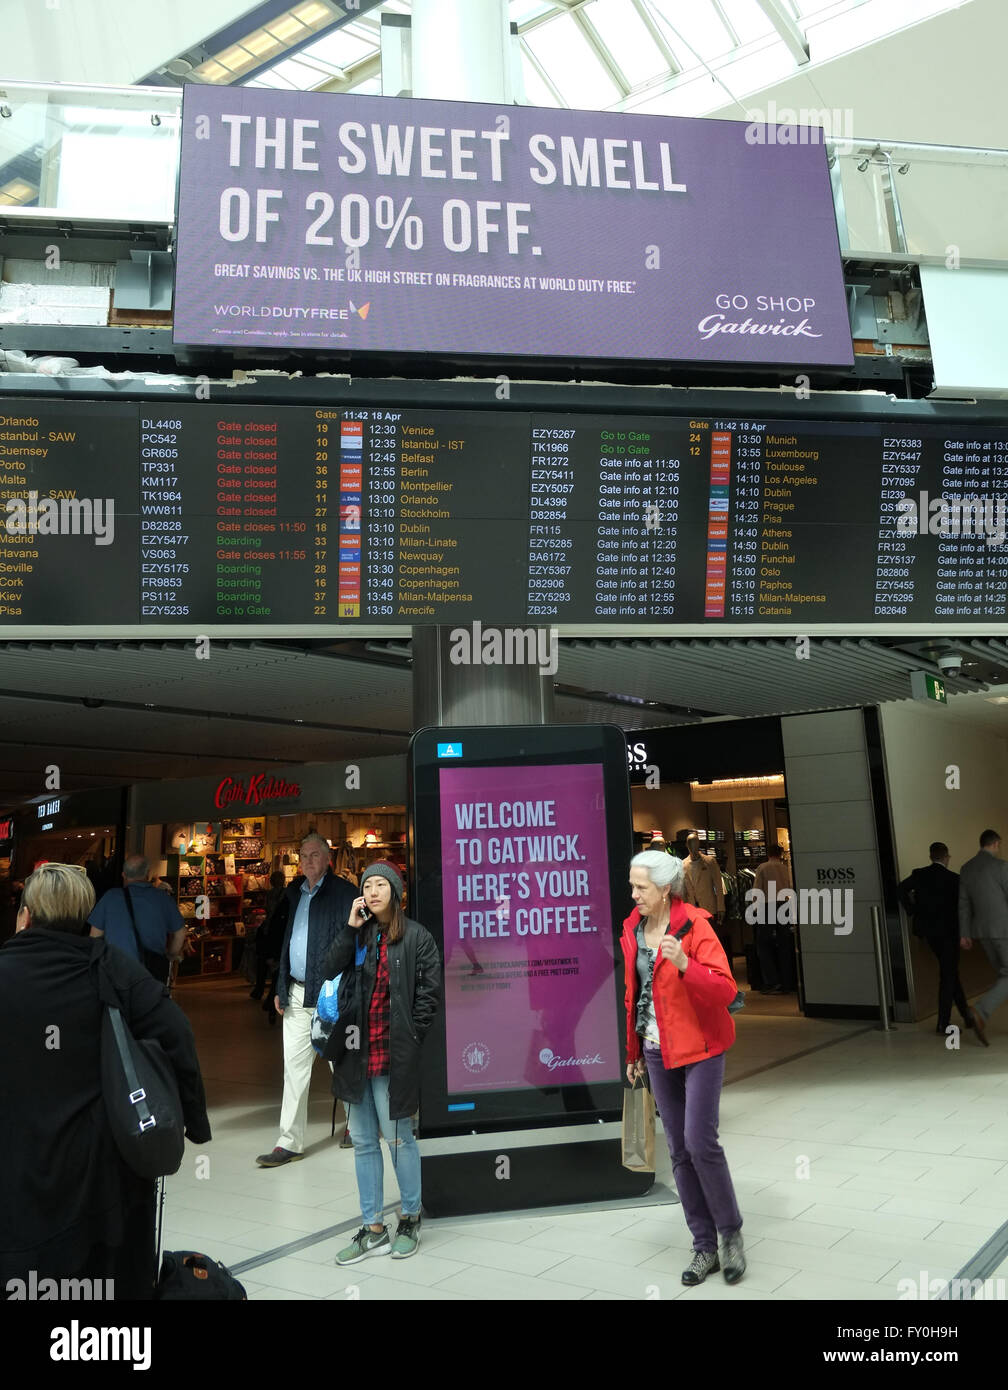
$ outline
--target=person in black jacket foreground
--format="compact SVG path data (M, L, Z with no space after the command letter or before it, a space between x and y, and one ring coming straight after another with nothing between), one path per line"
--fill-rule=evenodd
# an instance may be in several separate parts
M359 975L360 1023L359 1047L349 1047L333 1066L333 1093L352 1105L356 1174L364 1223L352 1242L336 1256L337 1264L348 1266L375 1254L404 1259L417 1251L420 1230L421 1164L411 1120L419 1105L420 1050L437 1008L441 986L440 958L432 937L422 925L405 917L401 904L403 882L394 866L381 862L368 866L361 878L362 897L355 899L348 923L330 950L325 966L327 979L356 968ZM392 1241L381 1217L384 1209L384 1165L380 1142L382 1132L392 1151L403 1206L395 1237Z
M16 1281L35 1288L44 1279L57 1280L61 1298L85 1295L66 1291L71 1280L105 1281L97 1295L122 1300L151 1299L155 1280L155 1183L139 1178L122 1160L107 1120L102 1091L100 1056L103 1011L98 992L99 967L115 986L124 1018L136 1039L155 1039L167 1054L176 1075L188 1140L203 1144L211 1138L202 1080L192 1032L186 1017L142 964L88 933L87 919L96 901L88 877L75 866L48 862L27 878L17 919L17 934L0 947L0 1108L5 1138L0 1150L0 1283L8 1298L25 1296Z
M330 948L347 921L355 895L350 885L331 871L331 847L321 835L312 832L301 843L299 859L303 876L287 888L288 919L281 949L274 1007L283 1020L284 1078L279 1137L272 1151L258 1156L256 1162L260 1168L274 1168L302 1158L311 1076L316 1055L311 1042L311 1020L320 989L327 976L323 967Z
M278 1016L274 1004L278 978L280 956L289 915L289 902L286 892L287 884L283 873L278 871L270 875L270 886L264 908L264 917L255 937L256 963L256 978L249 995L252 999L261 1000L265 991L266 1000L262 1007L267 1014L270 1024L275 1024ZM267 976L271 972L272 979L267 990Z
M949 850L943 842L933 842L929 848L930 865L916 869L899 886L900 899L905 909L912 917L914 934L923 939L937 957L939 965L939 988L937 1033L944 1035L949 1025L953 1001L961 1014L966 1028L974 1028L974 1020L958 976L960 938L958 916L959 876L948 870Z

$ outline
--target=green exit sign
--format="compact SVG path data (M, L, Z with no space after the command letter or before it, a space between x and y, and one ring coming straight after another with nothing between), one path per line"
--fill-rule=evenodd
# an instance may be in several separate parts
M932 701L947 703L946 691L942 680L922 671L912 671L911 676L911 686L912 696L915 700Z

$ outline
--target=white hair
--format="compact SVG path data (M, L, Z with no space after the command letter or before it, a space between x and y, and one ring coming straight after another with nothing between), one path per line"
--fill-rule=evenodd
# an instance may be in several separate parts
M643 868L651 882L657 887L662 889L669 888L671 897L683 897L684 877L683 863L678 857L662 851L653 851L649 850L637 854L630 860L630 868Z
M310 832L302 841L300 847L302 849L308 844L312 842L318 843L323 849L327 855L331 856L332 850L327 840L319 832Z

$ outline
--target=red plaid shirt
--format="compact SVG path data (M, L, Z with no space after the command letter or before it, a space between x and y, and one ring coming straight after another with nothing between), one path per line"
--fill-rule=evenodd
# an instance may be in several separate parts
M368 1077L389 1073L390 1066L390 986L385 932L381 936L378 954L376 979L369 1007L369 1042Z

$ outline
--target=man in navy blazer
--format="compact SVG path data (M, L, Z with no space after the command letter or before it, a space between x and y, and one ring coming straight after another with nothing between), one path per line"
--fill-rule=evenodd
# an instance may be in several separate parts
M284 1082L279 1138L272 1152L257 1156L256 1163L265 1169L280 1166L303 1157L309 1086L316 1055L310 1039L311 1019L322 983L325 959L339 931L347 925L356 894L352 885L332 873L330 845L322 836L314 833L307 836L300 847L300 867L305 877L286 889L289 907L288 922L282 947L274 1005L283 1022Z

